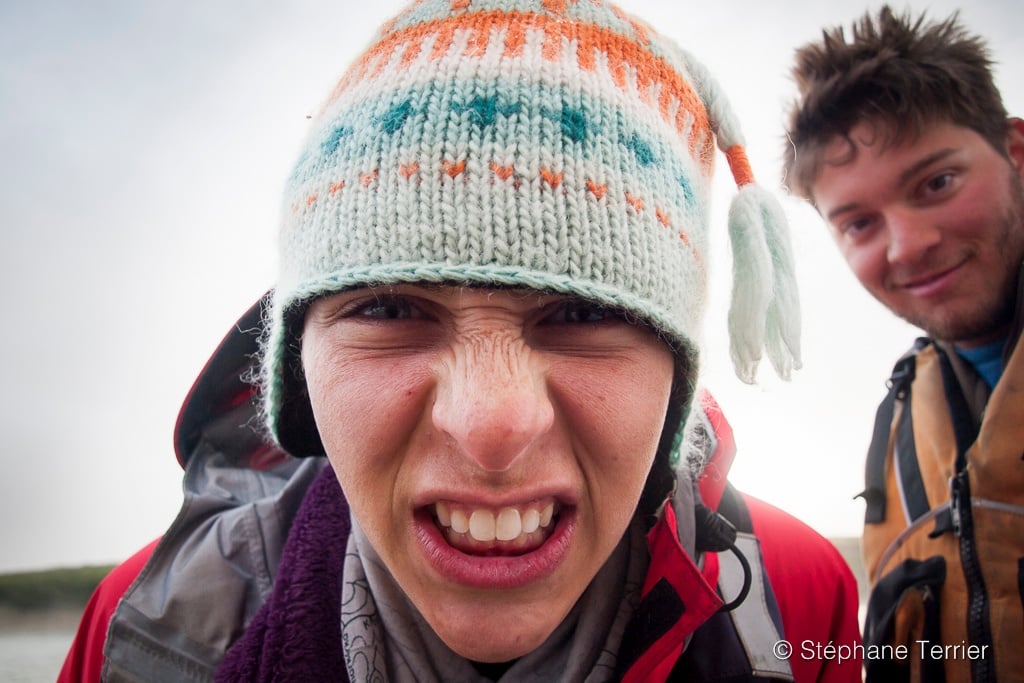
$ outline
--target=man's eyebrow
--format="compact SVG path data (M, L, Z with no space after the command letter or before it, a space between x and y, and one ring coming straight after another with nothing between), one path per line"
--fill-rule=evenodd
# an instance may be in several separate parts
M901 186L905 184L924 169L953 155L959 150L948 147L937 150L918 160L903 170L898 177L897 184ZM830 222L834 220L836 216L858 208L860 203L855 201L834 208L824 217Z
M958 149L946 147L935 151L922 158L905 169L900 173L898 181L900 185L904 184L921 171L929 166L942 160L956 153Z
M831 209L825 217L828 222L834 222L835 218L840 215L858 208L861 202L851 202Z

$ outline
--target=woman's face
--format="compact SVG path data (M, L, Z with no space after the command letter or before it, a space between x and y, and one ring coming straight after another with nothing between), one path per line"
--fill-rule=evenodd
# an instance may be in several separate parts
M405 285L350 291L317 300L307 313L302 344L302 357L315 418L330 461L355 516L392 575L440 638L456 653L481 663L508 661L537 648L561 622L618 543L630 521L653 461L668 406L674 359L668 347L653 332L630 323L615 312L582 300L528 291Z

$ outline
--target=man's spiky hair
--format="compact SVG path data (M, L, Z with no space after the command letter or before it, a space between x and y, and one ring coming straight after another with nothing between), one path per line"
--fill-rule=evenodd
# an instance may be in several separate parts
M878 132L884 135L886 143L918 135L927 125L940 120L973 129L1003 154L1007 128L1007 115L991 71L992 63L985 41L963 28L957 12L942 21L928 21L924 13L915 19L908 13L899 15L886 5L873 16L868 12L853 24L850 40L841 26L823 31L822 40L798 48L792 74L800 96L790 111L784 162L785 185L793 192L811 200L810 187L820 168L824 146L837 137L846 138L853 127L863 121L882 123Z

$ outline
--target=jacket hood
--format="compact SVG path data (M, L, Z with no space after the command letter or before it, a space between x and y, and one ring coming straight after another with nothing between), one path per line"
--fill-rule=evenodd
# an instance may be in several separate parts
M263 423L257 387L249 380L257 374L263 316L270 299L266 293L246 311L229 330L203 368L186 396L177 418L174 434L174 449L180 465L185 468L192 457L201 450L213 448L233 465L264 469L290 457L267 437Z

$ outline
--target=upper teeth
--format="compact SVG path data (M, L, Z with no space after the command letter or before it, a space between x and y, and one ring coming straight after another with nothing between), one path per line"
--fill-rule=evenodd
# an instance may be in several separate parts
M435 507L439 523L457 533L466 534L478 541L484 542L495 541L512 541L523 535L536 532L539 528L550 526L554 512L554 502L549 502L543 505L536 504L528 506L521 510L514 507L503 507L495 514L491 509L477 508L470 510L452 506L444 502L438 502Z

